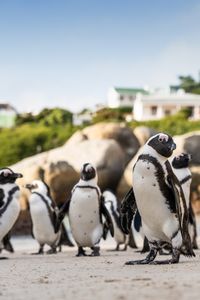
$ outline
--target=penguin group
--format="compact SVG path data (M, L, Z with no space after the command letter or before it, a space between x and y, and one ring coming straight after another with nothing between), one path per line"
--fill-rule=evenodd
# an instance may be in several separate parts
M176 146L174 141L169 134L159 133L149 139L141 150L132 172L132 186L122 200L117 199L114 191L107 189L102 192L98 184L98 176L96 168L90 163L84 163L80 172L80 179L72 189L70 197L59 208L52 198L49 186L43 180L35 180L28 183L23 187L29 190L29 208L32 224L32 235L39 244L37 254L43 254L45 245L49 246L48 254L54 254L61 250L63 244L71 247L77 245L77 256L100 256L100 239L106 239L110 235L114 238L116 245L115 251L126 250L128 246L137 247L142 245L142 253L149 252L145 259L127 261L126 265L147 264L171 264L178 263L181 254L191 257L195 255L193 249L197 248L196 237L196 225L190 199L190 188L192 177L189 169L190 155L185 153L173 157ZM0 173L0 252L4 249L11 252L15 251L10 241L10 232L20 213L20 205L19 201L20 193L19 187L16 183L17 179L24 176L20 173L16 173L9 168L1 168ZM168 249L172 259L160 260L155 260L157 253L161 253L163 249ZM66 227L66 218L69 222Z

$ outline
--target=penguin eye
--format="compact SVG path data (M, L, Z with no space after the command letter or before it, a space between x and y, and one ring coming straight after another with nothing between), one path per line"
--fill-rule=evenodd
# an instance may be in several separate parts
M7 177L12 173L8 171L4 171L3 174L4 177Z
M167 142L168 140L167 136L163 135L160 135L158 139L160 143L161 142Z

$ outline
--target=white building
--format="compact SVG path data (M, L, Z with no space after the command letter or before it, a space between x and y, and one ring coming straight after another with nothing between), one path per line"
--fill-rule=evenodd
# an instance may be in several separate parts
M137 95L140 94L148 95L146 94L148 94L147 90L140 88L125 88L117 87L113 87L111 88L110 88L107 95L107 99L108 107L112 108L125 107L133 107L134 100L135 100Z
M17 113L14 107L13 108L10 104L4 103L0 103L0 128L7 128L11 127L15 125L15 121Z
M175 114L179 111L184 108L189 108L191 111L191 119L196 120L200 119L200 95L186 93L182 90L178 91L174 93L167 92L169 93L159 92L154 94L146 95L137 95L133 105L133 119L140 121L153 120L157 120L169 115Z
M78 113L74 113L73 116L73 125L78 126L90 124L92 120L92 114L93 116L92 112L88 111L84 111L86 112Z

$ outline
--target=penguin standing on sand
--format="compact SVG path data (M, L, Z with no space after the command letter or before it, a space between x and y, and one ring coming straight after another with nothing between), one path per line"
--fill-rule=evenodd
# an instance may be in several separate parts
M16 221L19 215L20 211L20 206L19 199L20 193L18 185L15 183L17 178L19 178L23 177L22 174L13 172L10 168L3 168L1 169L0 170L0 242L4 239L11 229Z
M88 247L92 249L91 256L100 256L100 250L99 243L103 234L103 230L102 215L105 217L107 226L110 229L112 237L114 235L112 221L106 208L101 196L101 192L97 184L97 174L95 168L89 163L85 163L82 168L79 182L76 184L72 190L70 199L67 201L65 203L61 209L59 215L59 221L61 222L67 212L69 216L69 221L73 237L76 242L78 246L78 251L77 256L84 256L86 255L84 247Z
M187 208L188 208L189 220L188 228L191 239L193 246L194 249L198 249L197 245L196 236L197 238L196 223L195 217L191 204L190 193L190 189L192 180L192 176L191 172L189 168L189 164L191 160L191 156L189 154L185 153L181 153L180 155L176 155L175 157L170 158L170 162L172 166L173 170L173 171L177 177L182 187L185 196Z
M111 191L107 190L105 190L102 195L103 196L105 205L109 213L112 220L114 231L114 238L117 244L116 249L114 250L119 251L120 249L120 245L124 245L123 251L127 250L127 249L129 238L128 236L124 234L121 228L120 220L120 216L119 212L118 205L116 197Z
M145 259L134 261L130 261L126 263L130 265L155 263L153 264L167 264L178 263L181 252L186 255L191 256L195 256L192 247L190 237L188 231L188 213L183 191L177 178L173 172L168 159L172 154L176 146L171 136L163 133L159 133L150 138L143 147L140 155L133 169L133 186L127 194L124 199L121 206L121 221L122 227L125 233L129 233L134 213L138 207L142 221L143 231L148 240L150 248L150 252ZM172 246L172 257L170 260L158 261L154 261L158 251L166 245Z
M57 220L56 207L50 196L50 192L49 188L47 184L40 180L35 180L30 184L26 184L25 187L31 191L31 195L29 199L29 205L33 228L32 229L32 233L34 237L38 242L40 246L39 250L37 254L42 254L44 253L43 249L45 244L49 245L52 248L46 253L51 254L58 252L56 249L59 244L59 240L61 235L60 227L56 228Z

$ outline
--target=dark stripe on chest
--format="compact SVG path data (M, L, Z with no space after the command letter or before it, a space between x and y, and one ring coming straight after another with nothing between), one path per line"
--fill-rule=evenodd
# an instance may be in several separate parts
M189 175L187 176L181 180L180 181L181 186L182 185L188 181L189 180L193 178L191 177L193 176Z
M100 193L97 187L96 187L89 185L76 185L76 189L77 188L85 189L84 188L92 189L96 190L98 197L100 197Z
M155 172L154 174L158 183L160 191L166 200L166 203L168 207L172 213L176 213L176 207L175 196L172 190L167 184L165 180L166 180L165 172L164 171L162 166L156 158L148 154L143 154L139 156L138 161L140 160L153 164L153 165L155 168Z
M8 196L6 204L2 207L0 209L0 217L2 217L2 216L6 210L9 205L12 201L14 193L20 189L18 188L20 187L16 186L15 187L11 189L8 193Z

